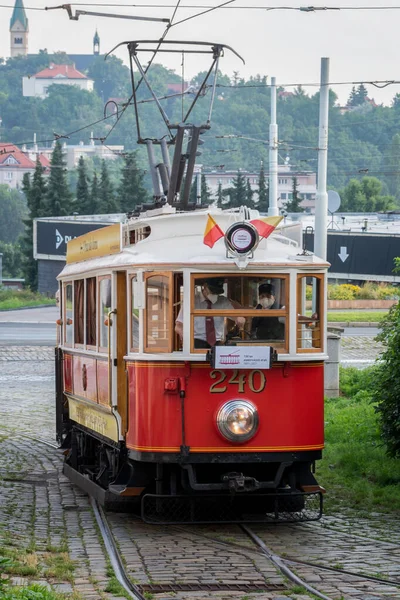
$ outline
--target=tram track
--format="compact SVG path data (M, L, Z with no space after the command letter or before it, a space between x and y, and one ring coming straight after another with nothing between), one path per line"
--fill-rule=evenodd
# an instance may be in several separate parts
M385 579L362 573L325 565L289 556L282 557L274 553L252 529L245 525L237 525L253 542L252 546L243 545L237 542L227 541L202 532L174 525L170 525L167 529L172 532L203 538L221 545L240 551L262 554L270 561L281 574L295 585L300 585L310 593L322 600L331 600L333 599L310 585L292 570L302 566L339 575L354 577L368 582L400 588L400 582L389 579ZM218 583L208 584L187 585L174 583L170 584L153 584L137 585L131 581L124 567L123 558L116 543L107 515L94 499L90 497L90 501L104 544L105 548L116 577L130 598L137 600L145 600L147 593L196 591L231 590L247 592L256 591L258 586L236 584L222 585ZM22 437L48 447L54 450L60 450L57 445L39 438L22 434ZM290 586L278 586L271 586L270 591L290 592ZM356 536L366 541L377 541L373 537L365 536ZM129 520L132 525L132 517L136 521L141 522L139 518L129 514ZM386 542L394 548L400 547L392 542ZM261 586L264 592L267 587Z

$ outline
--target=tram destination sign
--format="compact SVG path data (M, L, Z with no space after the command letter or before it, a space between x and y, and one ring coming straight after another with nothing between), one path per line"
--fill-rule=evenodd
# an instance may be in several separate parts
M94 222L72 221L52 219L34 220L34 259L62 260L65 259L67 251L67 243L71 240L95 230L102 228L110 224L109 222Z
M211 364L214 369L269 369L271 366L271 346L255 346L245 345L243 346L216 346L212 348L211 357Z

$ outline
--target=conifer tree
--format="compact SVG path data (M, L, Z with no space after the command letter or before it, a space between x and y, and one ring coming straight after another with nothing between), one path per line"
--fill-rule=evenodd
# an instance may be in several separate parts
M26 229L21 241L22 252L24 256L23 263L23 271L25 279L25 283L31 290L37 290L38 278L38 271L37 262L33 257L33 223L34 219L45 215L45 211L44 207L46 196L46 183L43 175L44 169L40 162L39 158L37 158L35 171L31 182L29 174L24 175L22 188L27 199L27 204L29 212L29 216L24 222Z
M75 203L69 188L67 178L67 172L63 158L61 142L57 141L51 157L51 161L50 176L48 182L46 196L44 206L44 214L47 216L62 216L71 215L75 209Z
M207 184L206 176L203 173L201 176L201 204L205 206L209 205L211 202L211 192Z
M233 187L228 190L226 195L229 195L229 201L226 206L228 208L237 208L242 206L246 204L246 182L244 176L239 170L236 177L233 181Z
M120 210L127 213L132 211L137 206L149 200L148 193L144 186L143 182L144 174L142 170L138 168L137 162L136 153L132 152L133 153L127 153L124 158L125 163L122 169L122 180L118 190L118 194L120 203Z
M254 207L253 195L254 193L251 187L250 181L247 177L246 184L246 206L251 209L251 208L255 208Z
M288 212L295 213L304 212L304 209L300 205L303 199L299 196L298 187L298 182L296 177L293 177L292 184L292 199L285 203L285 210Z
M217 204L218 208L223 208L223 201L224 197L222 189L222 186L221 181L218 185L217 196Z
M86 168L86 164L83 156L80 156L78 164L78 178L76 190L76 208L78 213L83 215L88 214L92 214L91 210L92 210L90 193L89 190L88 178Z
M110 214L119 212L120 208L114 192L113 186L111 182L107 166L105 160L102 160L101 175L99 195L100 204L99 208L101 214Z
M258 200L257 209L261 212L267 213L269 208L269 189L266 182L264 166L262 162L259 176L258 187Z
M91 184L90 193L90 214L98 214L102 211L100 211L99 184L97 173L95 170Z

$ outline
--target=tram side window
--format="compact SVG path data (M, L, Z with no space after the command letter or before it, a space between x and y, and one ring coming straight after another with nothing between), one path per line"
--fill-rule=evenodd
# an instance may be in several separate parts
M75 344L84 344L84 279L74 281L74 340Z
M64 287L64 312L65 310L64 319L64 341L65 345L71 346L73 341L73 287L72 283L67 283Z
M322 293L323 285L322 276L314 276L298 275L297 305L297 350L301 352L322 350L322 322L321 317L323 313Z
M96 299L96 277L86 279L86 344L89 346L96 346L97 340L96 330L97 320L97 312L96 308L97 304Z
M108 314L111 310L111 280L108 276L107 278L100 279L99 286L100 308L99 346L102 348L108 348L108 326L107 324Z
M145 349L149 352L171 352L171 338L170 293L170 275L150 275L146 281L146 309L145 332Z
M139 352L139 309L135 308L135 289L137 281L137 277L132 277L131 282L131 316L132 320L131 335L131 352Z

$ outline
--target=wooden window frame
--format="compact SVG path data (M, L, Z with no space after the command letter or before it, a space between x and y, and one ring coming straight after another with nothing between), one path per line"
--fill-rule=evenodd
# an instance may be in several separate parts
M128 276L128 287L129 293L128 298L129 298L128 302L129 314L129 353L136 354L140 352L140 308L139 311L138 319L139 333L139 341L137 349L133 348L132 340L133 324L133 312L134 308L132 300L132 288L133 280L138 280L138 273L130 273Z
M111 275L107 275L99 276L97 278L97 295L98 293L97 300L98 314L97 325L98 329L97 334L97 342L98 352L105 354L108 352L108 346L101 346L101 323L100 319L104 318L102 315L101 296L100 292L101 284L102 280L109 280L112 287L112 282Z
M87 285L89 279L94 279L95 281L96 298L95 301L95 310L98 311L98 278L95 276L85 277L85 336L84 334L85 347L87 350L96 352L99 346L99 339L98 334L99 336L98 325L98 318L96 313L95 328L96 343L95 345L87 343L88 323L88 302Z
M289 296L290 277L290 273L279 273L275 274L263 273L218 273L206 274L192 273L190 281L191 298L190 309L190 326L191 330L190 341L190 352L193 354L204 354L208 352L208 349L194 349L194 318L202 316L204 317L209 316L209 310L194 309L195 293L194 289L196 280L203 279L238 277L256 278L256 277L273 280L278 279L285 281L285 294L284 303L285 309L268 309L268 317L283 317L286 319L285 324L285 341L276 343L274 346L278 354L286 354L289 352L290 316ZM256 317L260 317L260 309L234 309L235 316ZM212 316L218 316L227 317L232 316L232 309L212 310Z
M324 339L323 335L324 327L325 302L324 289L325 276L321 273L298 273L296 281L296 337L296 353L303 354L322 353L324 350ZM320 341L320 346L315 348L299 348L299 341L298 333L299 323L299 316L301 313L301 287L300 283L302 279L306 279L309 278L315 278L320 282L319 297L319 305L317 309L317 313L319 317Z
M71 279L71 281L67 281L62 283L62 292L61 296L63 296L64 300L62 304L62 310L63 334L63 344L65 347L72 348L74 347L74 323L72 322L71 325L67 325L67 319L66 312L67 308L66 295L66 289L68 285L71 285L72 291L72 321L74 320L74 283ZM72 339L71 343L67 342L67 327L72 327Z
M173 300L172 296L173 292L173 271L155 271L153 272L145 272L144 275L145 297L144 322L144 353L163 353L163 354L172 352L174 327L173 320ZM168 343L166 348L158 347L157 346L151 347L148 346L148 295L147 291L148 281L151 277L166 277L168 280L169 297L168 318L168 324L169 330Z

